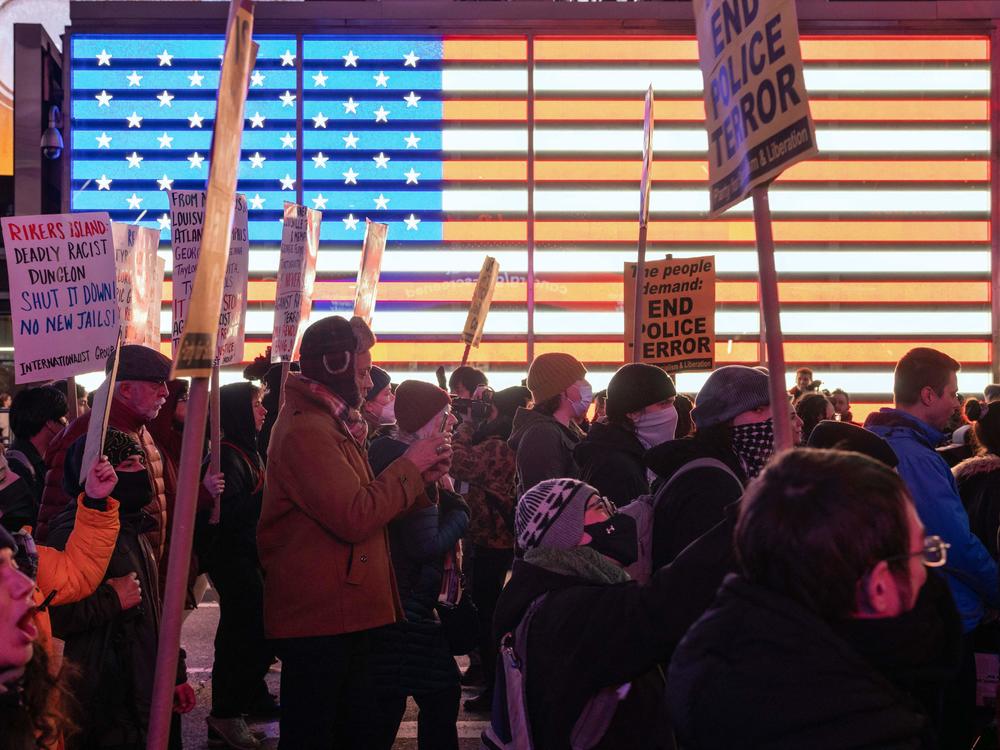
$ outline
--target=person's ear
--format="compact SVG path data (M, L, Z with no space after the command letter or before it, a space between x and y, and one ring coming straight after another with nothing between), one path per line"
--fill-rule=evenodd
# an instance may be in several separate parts
M921 403L925 406L931 406L938 396L931 386L925 386L920 390Z
M862 602L866 613L882 617L891 615L897 606L898 598L895 579L887 561L880 561L871 571L861 583L863 590Z

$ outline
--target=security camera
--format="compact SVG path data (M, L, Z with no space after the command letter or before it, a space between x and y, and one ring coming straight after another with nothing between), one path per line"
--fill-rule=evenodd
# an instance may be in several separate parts
M54 105L50 108L48 120L48 126L43 133L40 143L40 147L43 157L50 160L56 160L60 158L64 147L64 143L59 128L61 125L61 112L58 106Z

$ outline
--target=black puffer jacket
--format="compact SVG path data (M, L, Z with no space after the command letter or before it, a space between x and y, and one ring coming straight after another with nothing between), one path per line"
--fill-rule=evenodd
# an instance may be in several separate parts
M952 469L963 505L968 515L971 530L980 540L994 559L998 559L998 527L1000 527L1000 456L990 453L966 459Z
M936 747L932 725L917 695L933 695L953 674L959 652L959 623L953 605L948 616L946 588L939 580L932 584L935 594L925 600L939 622L929 629L914 621L928 618L926 610L875 623L843 623L832 627L791 600L752 585L735 574L727 577L711 609L693 626L675 652L668 673L670 713L682 746L687 750L754 748L829 750ZM854 644L868 644L863 655Z
M516 454L517 480L516 494L518 498L539 482L555 478L579 478L580 470L574 458L574 450L583 435L579 431L563 425L551 416L534 410L518 408L513 421L513 431L507 443Z
M620 507L626 505L641 495L649 494L650 489L643 459L646 450L634 433L617 425L593 423L586 437L574 448L574 457L581 470L580 478L594 487Z

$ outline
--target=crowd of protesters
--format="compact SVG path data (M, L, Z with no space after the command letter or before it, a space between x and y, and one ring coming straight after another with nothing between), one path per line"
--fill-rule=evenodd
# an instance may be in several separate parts
M295 368L265 367L220 390L222 441L218 473L205 446L188 604L196 607L207 579L220 600L206 738L211 746L253 750L265 742L247 718L279 720L281 748L392 749L409 700L417 707L417 745L423 750L458 750L462 685L480 686L463 707L487 720L483 748L970 748L990 731L988 710L977 708L977 652L999 651L1000 388L960 405L958 362L931 348L912 349L895 366L894 403L857 422L845 390L826 391L808 368L797 371L787 411L796 448L775 451L775 418L766 369L728 365L712 371L697 394L679 394L669 374L649 364L626 364L595 395L585 365L568 353L548 352L530 362L523 385L494 391L484 371L460 366L445 387L392 374L371 361L376 336L362 320L331 316L307 328ZM10 443L0 467L0 750L51 748L124 750L146 746L188 384L169 380L170 361L156 350L126 345L121 351L105 443L92 467L84 465L89 412L71 420L64 385L21 388L9 405ZM181 748L180 716L196 705L180 651L170 747ZM269 693L265 677L276 660L281 664L280 695ZM462 675L455 656L472 654L471 667Z

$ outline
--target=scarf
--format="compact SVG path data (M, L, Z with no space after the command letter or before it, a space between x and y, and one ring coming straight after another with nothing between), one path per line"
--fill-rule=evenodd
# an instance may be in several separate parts
M740 425L732 428L732 448L741 462L748 478L753 478L759 475L773 454L774 450L774 443L773 420L769 418L762 422Z
M614 584L626 582L631 579L624 569L613 563L600 553L590 547L577 547L567 550L544 547L534 547L525 552L523 561L557 574L576 577L598 584Z
M341 398L322 384L303 376L299 376L307 385L312 393L326 405L333 417L341 422L345 429L359 446L363 446L367 436L368 426L359 410L351 407Z

